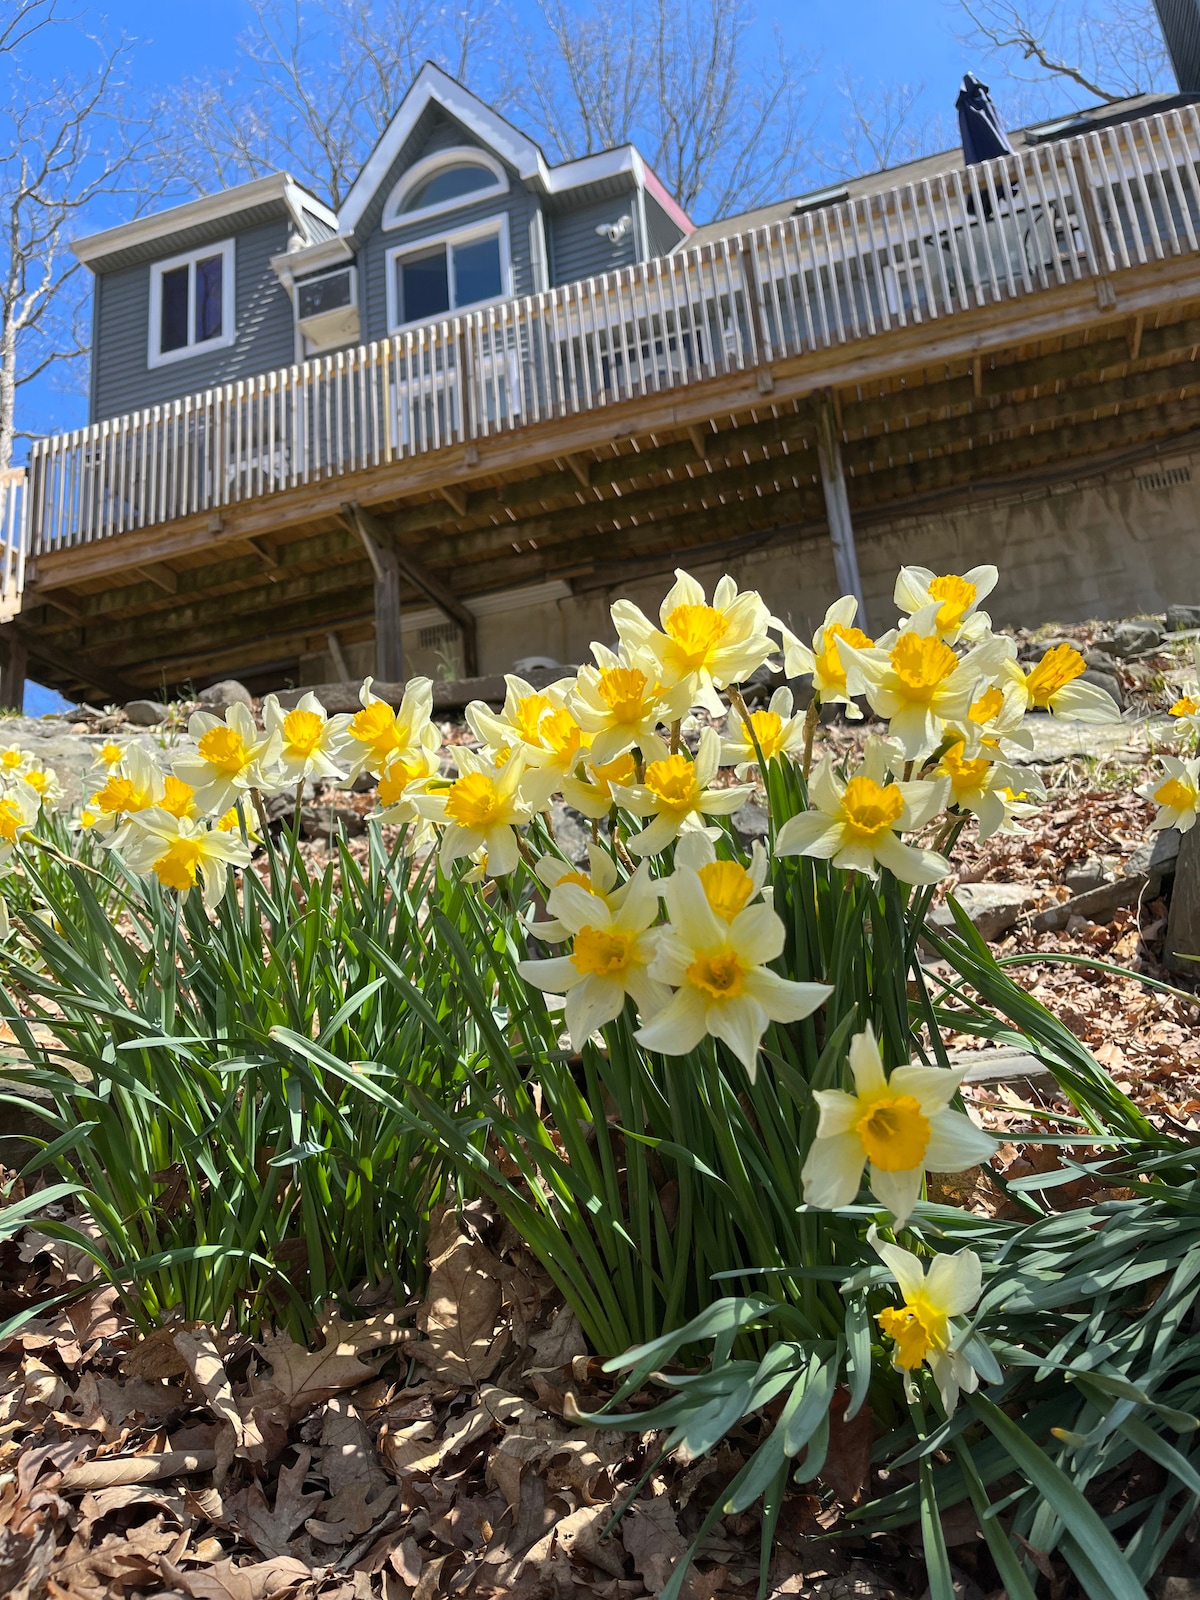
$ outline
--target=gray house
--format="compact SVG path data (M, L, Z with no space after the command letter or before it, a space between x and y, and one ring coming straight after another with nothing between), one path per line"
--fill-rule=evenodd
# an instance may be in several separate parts
M75 252L95 276L89 421L96 422L289 365L308 357L375 341L446 314L537 292L665 255L692 231L692 224L631 144L551 167L537 145L436 66L426 63L367 161L338 214L281 172L79 240Z

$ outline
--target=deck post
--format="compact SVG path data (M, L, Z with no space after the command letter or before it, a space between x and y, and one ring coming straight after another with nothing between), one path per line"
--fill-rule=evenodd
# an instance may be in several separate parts
M827 392L818 398L816 409L816 446L837 581L841 593L854 595L858 602L857 626L866 629L866 615L839 436L831 396Z
M28 649L25 641L11 624L0 631L3 637L3 647L0 653L0 708L23 710L24 692L28 662Z
M400 683L404 676L402 640L401 569L396 551L386 542L375 537L369 523L372 519L357 504L349 503L342 507L341 514L344 524L357 535L366 553L374 575L375 641L375 677L385 683Z

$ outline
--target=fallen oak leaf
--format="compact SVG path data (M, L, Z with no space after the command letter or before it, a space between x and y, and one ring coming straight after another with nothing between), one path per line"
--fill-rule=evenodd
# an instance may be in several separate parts
M418 1310L416 1321L424 1340L404 1340L405 1351L439 1376L465 1387L475 1385L491 1376L503 1358L506 1336L495 1337L504 1301L502 1266L484 1246L462 1233L431 1263L426 1298Z
M304 1484L312 1458L311 1450L301 1449L292 1468L282 1467L278 1476L274 1506L269 1506L259 1482L252 1482L233 1494L224 1497L224 1512L231 1525L265 1557L277 1557L287 1554L288 1542L309 1516L326 1501L322 1490L305 1493Z
M400 1325L402 1313L394 1310L349 1324L334 1309L319 1326L325 1342L316 1352L296 1343L285 1331L270 1331L256 1348L270 1368L270 1383L251 1397L251 1409L270 1402L292 1422L343 1390L352 1388L377 1375L386 1358L386 1348L401 1342L405 1335Z
M215 1563L199 1571L188 1571L167 1560L159 1560L160 1572L167 1583L196 1600L273 1600L286 1594L313 1577L312 1570L295 1558L280 1557L248 1566L236 1567L230 1559Z
M170 1477L213 1471L216 1465L216 1452L212 1450L171 1451L139 1456L111 1457L74 1466L67 1469L55 1487L65 1493L98 1490L117 1485L147 1483Z

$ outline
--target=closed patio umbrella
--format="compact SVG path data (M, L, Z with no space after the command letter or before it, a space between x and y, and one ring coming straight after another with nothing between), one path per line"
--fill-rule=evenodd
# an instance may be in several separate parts
M1014 151L998 112L990 97L989 87L972 74L966 73L956 103L964 158L968 167ZM992 212L990 193L984 191L984 216L990 220ZM968 210L974 214L974 200L968 197ZM997 199L1004 199L1004 189L997 190Z

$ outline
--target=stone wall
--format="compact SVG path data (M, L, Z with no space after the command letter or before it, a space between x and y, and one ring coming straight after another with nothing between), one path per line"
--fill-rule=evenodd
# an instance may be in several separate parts
M858 548L869 624L878 633L896 621L891 595L897 569L906 562L952 573L991 560L1001 567L1001 581L987 605L996 626L1117 618L1164 611L1170 603L1200 604L1200 456L1199 451L1110 473L1106 477L992 496L981 503L859 527ZM589 659L590 641L613 642L607 604L621 594L653 613L671 580L666 573L574 596L564 582L472 600L479 615L480 672L505 672L520 658L539 654L567 664ZM828 538L822 533L771 542L767 547L720 562L681 561L708 587L727 569L743 587L758 588L778 615L803 637L811 633L838 592ZM455 645L438 612L424 608L404 617L406 670L443 678ZM320 683L336 676L328 654L303 657L301 682ZM352 674L373 671L373 646L353 645L345 651ZM441 627L441 643L430 642Z

